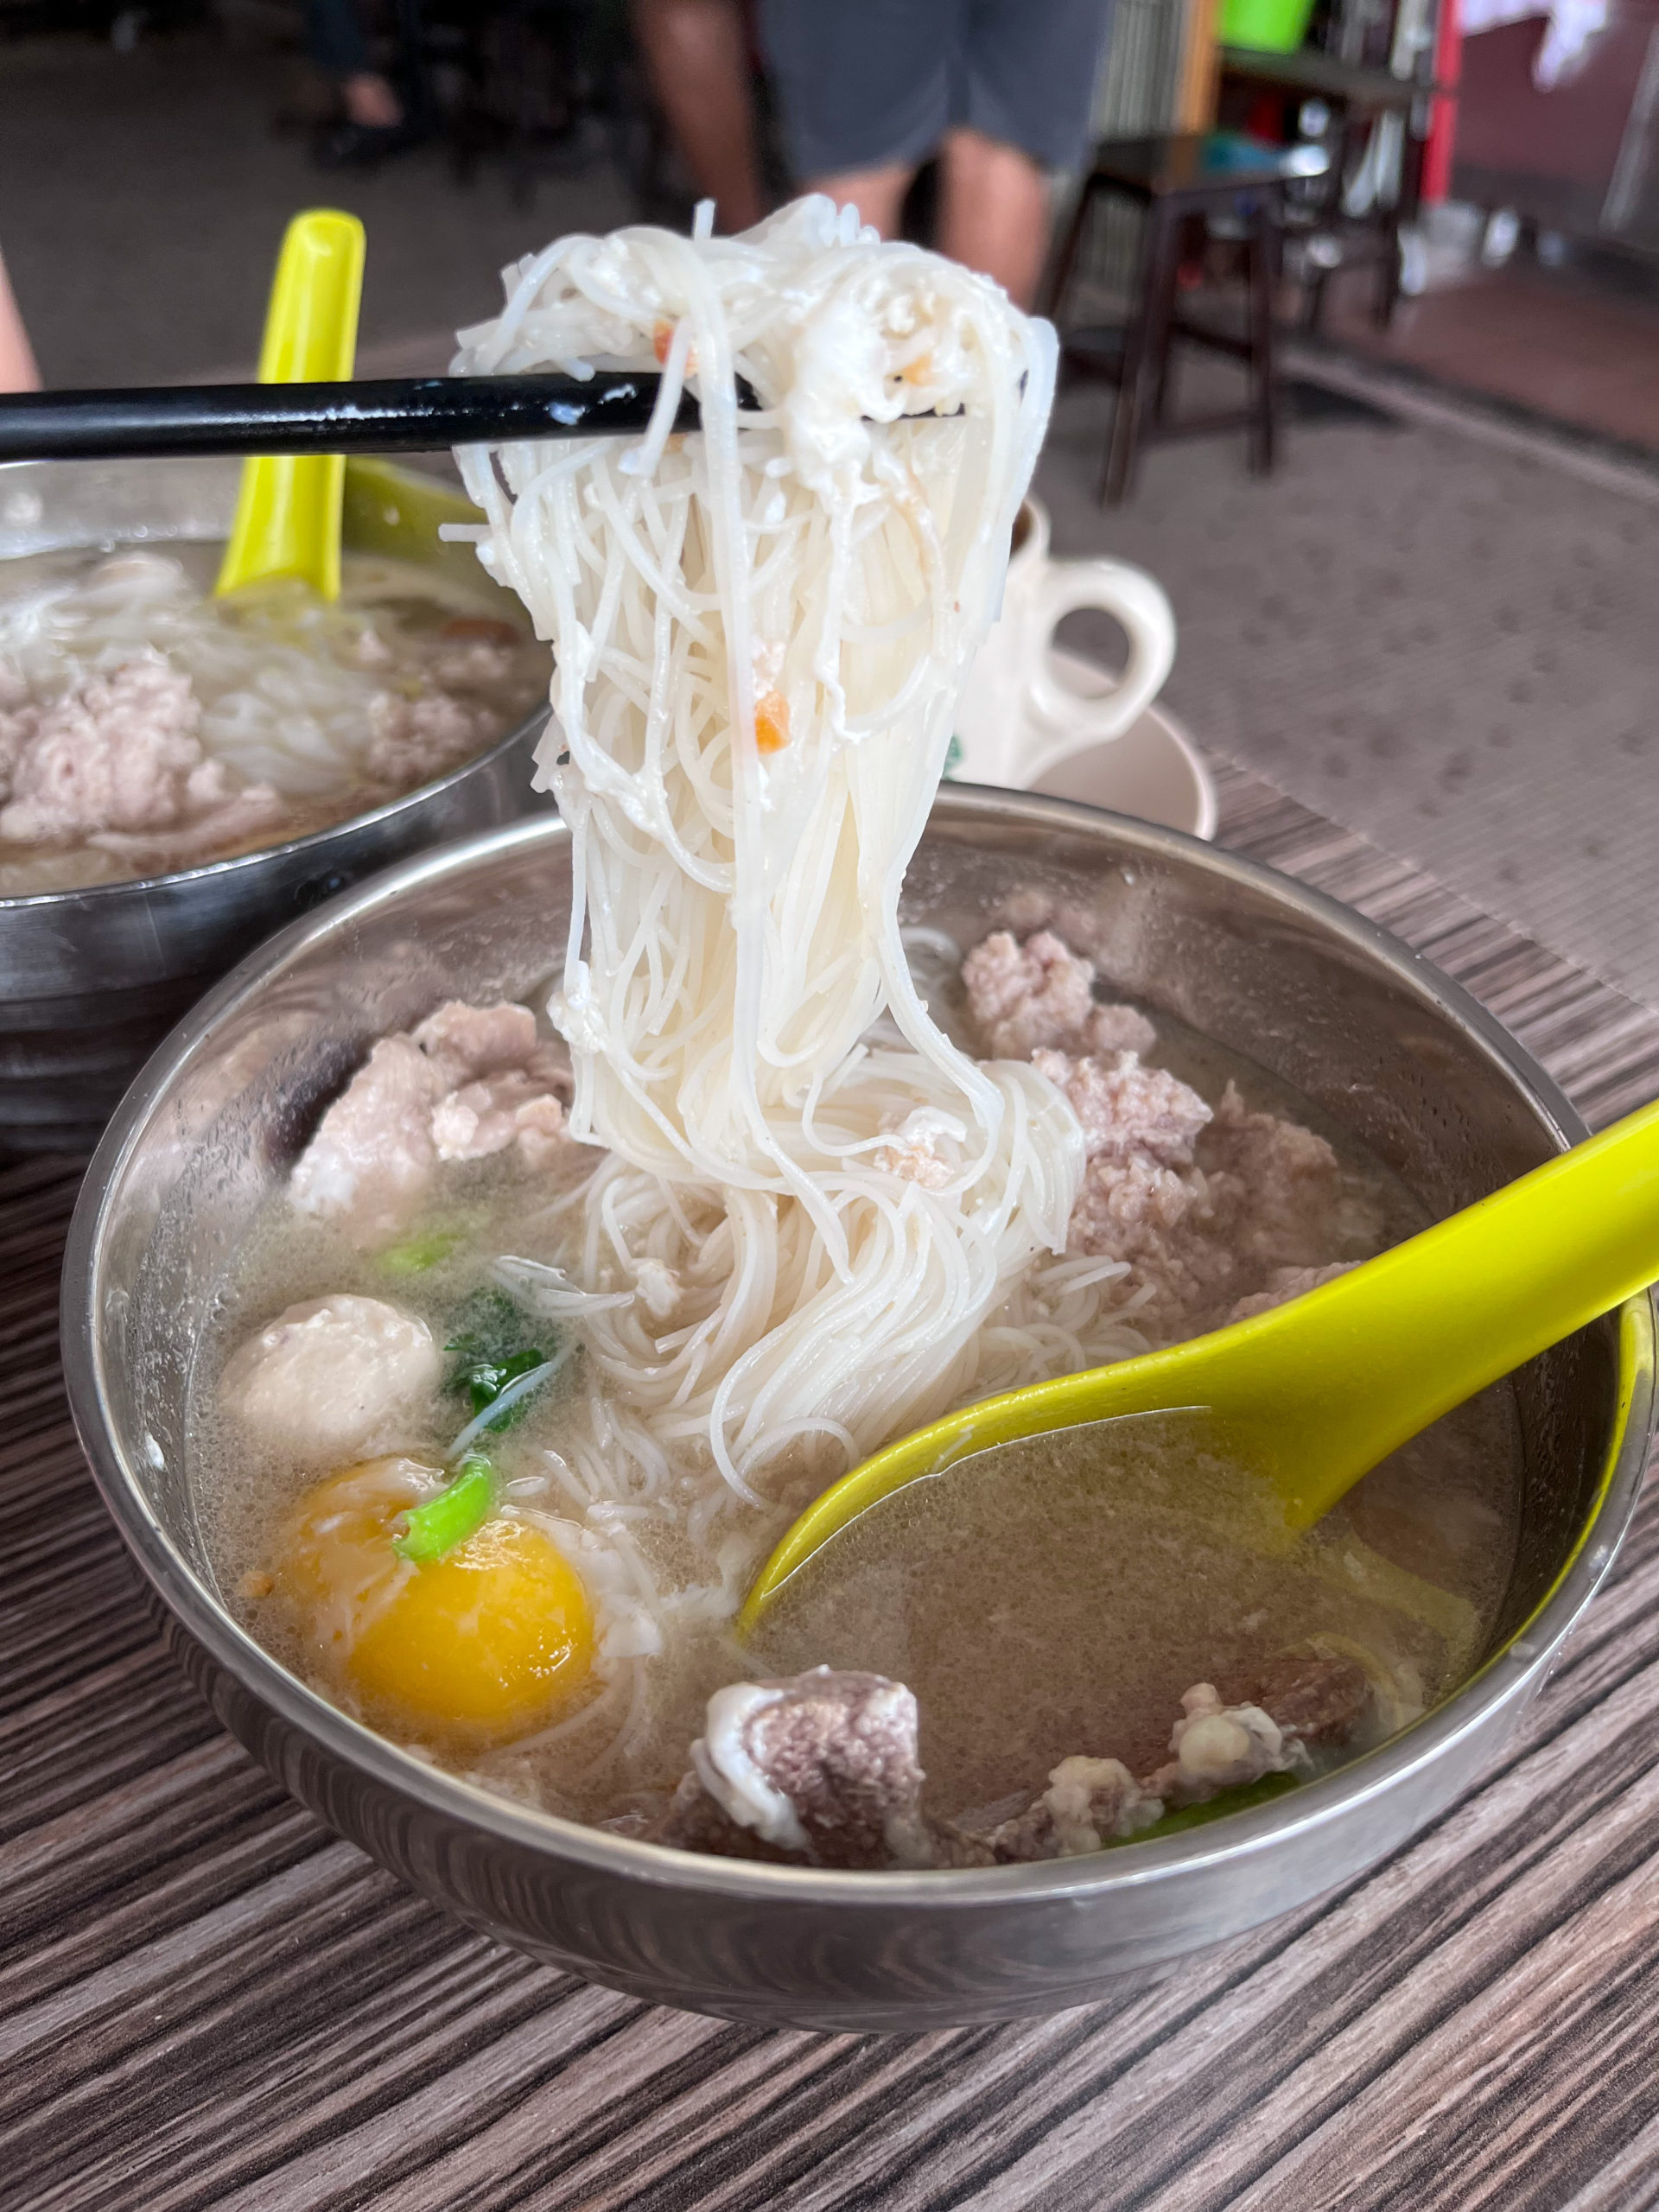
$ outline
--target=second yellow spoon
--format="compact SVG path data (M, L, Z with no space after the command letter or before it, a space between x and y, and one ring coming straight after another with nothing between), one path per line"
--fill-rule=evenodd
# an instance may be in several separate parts
M739 1618L740 1634L752 1630L782 1585L841 1529L892 1492L988 1449L1065 1427L1160 1411L1198 1408L1218 1446L1272 1486L1290 1532L1309 1528L1372 1467L1446 1411L1659 1279L1659 1103L1653 1103L1483 1200L1314 1291L1267 1313L1159 1352L1026 1387L957 1410L880 1452L833 1484L796 1521L760 1573Z
M364 226L354 216L332 210L311 210L292 219L285 232L273 282L257 372L261 383L341 381L353 376L365 252ZM338 599L340 585L340 520L345 469L343 454L253 457L244 464L236 514L215 592L221 596L259 582L296 577L327 600Z

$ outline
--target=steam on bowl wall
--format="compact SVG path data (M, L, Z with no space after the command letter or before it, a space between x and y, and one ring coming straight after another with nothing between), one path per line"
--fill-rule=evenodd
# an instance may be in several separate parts
M270 933L385 866L435 845L551 808L551 798L531 790L534 747L546 716L543 710L457 770L379 808L291 842L165 876L0 900L0 1154L90 1149L126 1087L155 1046L209 985ZM0 465L0 562L48 550L223 537L233 509L239 464L228 459ZM349 550L394 553L461 577L475 591L497 590L469 550L438 540L438 520L472 511L447 486L381 463L348 464L344 541Z
M199 1005L149 1067L105 1134L77 1211L66 1266L62 1332L73 1410L107 1503L168 1619L175 1645L223 1720L292 1792L382 1864L473 1925L550 1962L645 1998L764 2024L912 2031L1040 2012L1139 1985L1361 1872L1438 1814L1502 1745L1610 1560L1632 1510L1651 1432L1653 1321L1644 1298L1534 1362L1518 1378L1525 1516L1517 1567L1494 1647L1474 1679L1397 1739L1334 1774L1208 1827L1069 1861L947 1873L859 1874L705 1859L581 1827L475 1790L360 1727L287 1673L247 1637L219 1599L191 1490L183 1413L191 1355L227 1257L369 1041L447 998L543 994L557 960L570 894L567 831L542 819L407 863L284 931ZM1464 992L1361 918L1269 871L1180 836L1055 800L957 787L941 795L906 882L907 912L969 945L991 927L1050 921L1129 994L1173 1014L1297 1086L1355 1130L1439 1213L1472 1201L1574 1141L1582 1126L1547 1076Z

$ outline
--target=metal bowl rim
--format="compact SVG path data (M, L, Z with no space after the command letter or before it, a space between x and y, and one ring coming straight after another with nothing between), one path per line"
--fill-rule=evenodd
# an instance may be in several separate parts
M390 822L404 810L453 788L517 745L549 719L550 707L540 706L495 741L486 751L474 754L452 770L370 810L359 811L296 838L177 870L51 891L0 896L0 920L13 912L47 911L55 901L80 900L153 892L158 887L212 880L285 857L314 852L335 837Z
M282 1720L333 1757L429 1811L543 1857L658 1886L765 1901L910 1910L1075 1900L1171 1880L1206 1866L1258 1854L1376 1799L1473 1733L1541 1674L1609 1569L1634 1508L1654 1424L1654 1311L1645 1296L1625 1306L1630 1412L1604 1482L1562 1573L1522 1633L1440 1705L1376 1751L1264 1805L1178 1835L1067 1860L986 1869L893 1872L821 1869L725 1860L613 1834L497 1796L413 1757L346 1714L279 1665L229 1614L147 1509L141 1487L104 1414L103 1366L98 1338L103 1229L111 1194L154 1108L224 1016L310 944L428 881L466 874L475 863L569 834L562 818L547 816L501 827L402 862L289 925L238 964L174 1028L130 1088L97 1148L78 1199L65 1252L60 1319L66 1384L78 1434L117 1528L162 1601L214 1661ZM1267 866L1191 836L1075 802L957 784L938 795L944 817L1102 836L1152 855L1196 861L1208 872L1268 894L1367 955L1469 1033L1503 1068L1566 1147L1589 1131L1555 1082L1469 992L1384 929L1334 899Z

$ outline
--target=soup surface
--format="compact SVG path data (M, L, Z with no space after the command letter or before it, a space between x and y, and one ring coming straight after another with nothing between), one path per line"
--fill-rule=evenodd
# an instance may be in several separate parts
M1507 1524L1508 1408L1501 1401L1467 1408L1382 1469L1313 1531L1289 1542L1259 1481L1218 1451L1198 1418L1170 1414L1101 1425L1000 1451L894 1494L833 1540L785 1586L757 1633L757 1654L777 1675L818 1666L867 1669L906 1682L917 1697L929 1805L972 1822L1079 1751L1118 1758L1138 1777L1162 1768L1183 1696L1197 1683L1220 1684L1240 1701L1276 1703L1266 1675L1290 1653L1306 1656L1309 1677L1330 1682L1346 1660L1364 1673L1370 1694L1344 1751L1376 1743L1455 1685L1478 1655L1510 1563Z
M810 1852L852 1864L959 1863L1097 1847L1267 1787L1287 1787L1393 1733L1456 1686L1484 1649L1512 1564L1517 1516L1517 1445L1507 1385L1448 1417L1375 1472L1313 1533L1286 1544L1253 1484L1176 1418L1112 1424L972 1463L892 1498L831 1543L786 1589L747 1650L730 1625L749 1579L791 1516L849 1456L806 1439L751 1503L734 1497L690 1426L654 1485L630 1478L617 1442L631 1413L604 1332L620 1316L665 1347L696 1324L696 1286L627 1239L594 1248L585 1198L608 1163L563 1126L563 1052L524 1009L447 1009L378 1052L335 1105L231 1269L192 1384L193 1477L221 1582L252 1631L333 1700L460 1771L543 1808L696 1847L798 1856L790 1827L729 1815L732 1731L781 1714L826 1736L920 1732L883 1770L912 1822ZM1273 1302L1427 1224L1400 1181L1305 1098L1173 1022L1094 995L1090 965L1042 931L990 938L965 965L929 940L916 962L933 1014L969 1049L1026 1050L1077 1094L1093 1151L1069 1240L1040 1297L1013 1300L987 1324L1052 1373L1173 1340ZM393 1542L481 1452L490 1511L481 1529L435 1560L400 1557ZM388 1068L454 1052L421 1096L439 1143L417 1174L397 1147ZM1062 1039L1116 1048L1066 1055L1036 989L1060 972L1074 985ZM729 1711L736 1688L784 1680L797 1700ZM895 1720L869 1682L915 1698Z
M340 601L330 605L296 584L249 588L222 601L211 596L223 547L179 542L160 548L51 552L0 563L0 896L23 895L165 873L288 841L382 804L461 765L524 718L546 695L550 658L512 601L483 586L474 592L410 563L346 553Z

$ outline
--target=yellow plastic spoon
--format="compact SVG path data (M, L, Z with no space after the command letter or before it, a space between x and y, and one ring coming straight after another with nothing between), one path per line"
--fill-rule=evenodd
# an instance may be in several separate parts
M1165 1351L1023 1388L953 1412L880 1452L833 1484L794 1522L760 1572L739 1616L739 1634L750 1632L783 1584L845 1526L892 1492L993 1447L1068 1427L1160 1411L1195 1410L1218 1448L1264 1478L1283 1513L1287 1534L1308 1529L1372 1467L1443 1414L1659 1278L1659 1103L1654 1103L1496 1193L1338 1279L1274 1310Z
M353 376L365 251L365 232L357 218L338 211L312 210L296 216L287 228L278 257L264 334L257 377L264 383L343 381ZM338 599L340 578L340 518L346 461L340 454L252 457L243 467L237 511L215 593L223 596L254 583L289 577L299 579L327 600Z

